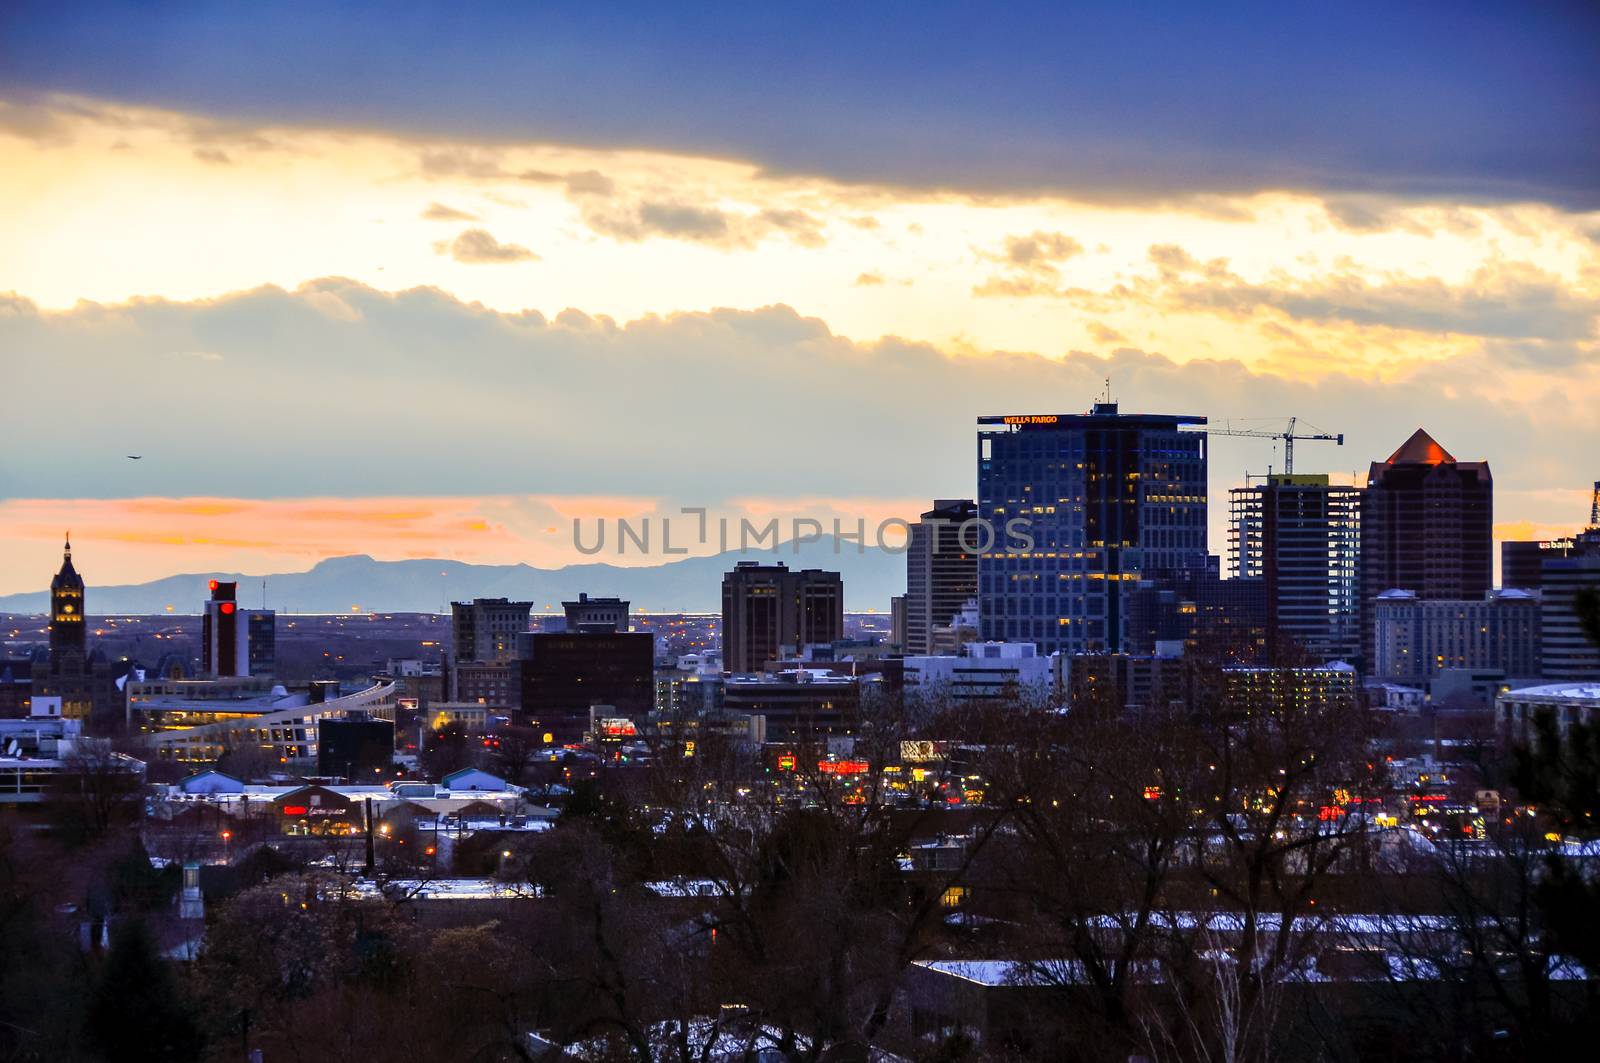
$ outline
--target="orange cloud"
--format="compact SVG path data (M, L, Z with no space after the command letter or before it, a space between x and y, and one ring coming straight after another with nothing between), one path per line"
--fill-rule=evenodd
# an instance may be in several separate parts
M106 585L142 582L183 572L232 571L264 574L305 570L323 558L360 553L383 559L445 558L476 563L558 566L573 563L658 564L668 558L635 552L585 556L573 546L574 521L582 521L588 543L599 520L611 525L614 542L616 520L673 522L675 541L701 553L716 549L714 532L705 544L696 544L697 517L659 499L628 496L485 496L253 499L222 498L20 499L0 501L0 534L11 546L0 559L0 593L40 590L59 564L62 538L70 528L78 566L91 581ZM828 528L836 518L848 532L864 519L869 543L879 522L894 517L914 519L926 500L803 497L791 498L749 497L711 507L708 520L778 519L786 539L791 520L808 516Z

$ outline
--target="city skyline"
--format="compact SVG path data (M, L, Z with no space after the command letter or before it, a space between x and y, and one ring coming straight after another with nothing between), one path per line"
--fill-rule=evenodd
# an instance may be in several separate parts
M1590 413L1600 401L1600 254L1592 115L1569 104L1597 87L1579 46L1593 14L1558 5L1533 18L1458 13L1435 55L1407 49L1427 16L1170 15L1136 35L1113 14L1038 14L1032 31L935 7L915 29L923 60L856 61L902 29L885 15L858 14L849 42L767 12L688 15L656 36L608 35L603 15L545 26L535 14L423 15L362 30L368 58L347 68L324 48L352 28L345 13L305 10L233 24L92 5L67 13L19 4L0 16L0 210L10 252L0 262L0 350L18 397L0 470L0 593L36 591L69 527L108 584L201 570L284 573L344 554L546 565L584 560L570 547L572 518L666 516L689 504L733 516L915 518L929 499L972 495L971 422L978 415L1088 409L1107 378L1127 411L1181 409L1261 429L1295 416L1347 439L1302 449L1301 470L1350 475L1424 427L1457 455L1495 464L1498 539L1553 536L1582 527L1600 431ZM1266 440L1212 440L1211 501L1283 459ZM499 42L512 27L550 35L523 63ZM788 31L805 63L751 64ZM242 42L252 33L294 62L263 65ZM1226 55L1269 40L1282 48L1240 69ZM390 96L370 91L401 58L411 70ZM600 73L562 88L579 53ZM1338 50L1355 38L1372 47L1357 69ZM1537 53L1543 79L1515 79L1521 57ZM1221 553L1225 515L1212 505L1211 551ZM439 46L421 53L405 43L425 25ZM465 59L485 75L481 85L452 74Z

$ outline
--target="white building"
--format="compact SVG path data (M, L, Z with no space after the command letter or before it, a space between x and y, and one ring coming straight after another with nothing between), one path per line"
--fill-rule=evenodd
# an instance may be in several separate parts
M105 771L126 772L130 779L142 779L146 768L143 762L111 750L107 741L82 737L82 720L61 718L59 698L34 698L35 715L21 719L0 719L0 806L44 803L63 781L89 771L97 774Z
M903 659L905 689L910 696L945 697L956 703L991 701L1010 694L1031 699L1051 699L1055 694L1053 658L1039 655L1034 643L974 642L966 644L960 656L911 656Z
M1560 733L1564 735L1574 723L1593 725L1600 716L1600 681L1585 683L1565 683L1549 684L1508 691L1499 695L1496 701L1496 717L1501 730L1517 740L1529 738L1531 722L1542 713L1552 713Z

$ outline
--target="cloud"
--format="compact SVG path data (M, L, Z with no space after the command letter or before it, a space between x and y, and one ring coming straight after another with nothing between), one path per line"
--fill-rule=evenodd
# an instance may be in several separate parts
M220 165L229 165L233 161L226 152L216 148L198 147L191 152L197 160L208 163Z
M1345 324L1444 335L1466 335L1506 342L1497 349L1554 364L1596 349L1597 325L1600 321L1600 298L1576 291L1559 278L1528 263L1494 262L1476 269L1463 284L1448 284L1436 277L1415 277L1392 272L1375 281L1350 268L1303 279L1277 273L1263 281L1249 282L1231 270L1226 258L1200 262L1182 247L1156 244L1147 251L1158 278L1130 288L1131 293L1167 309L1207 312L1236 318L1274 312L1298 321Z
M1115 329L1098 322L1091 322L1087 327L1091 336L1096 342L1106 346L1127 346L1127 338Z
M1200 413L1217 419L1292 415L1346 435L1346 447L1307 451L1305 471L1359 469L1389 453L1420 423L1462 459L1489 458L1503 494L1498 520L1575 521L1561 493L1592 481L1591 455L1600 452L1600 359L1581 360L1554 375L1485 351L1382 373L1323 372L1313 385L1300 375L1255 372L1236 360L1176 360L1125 346L1104 357L1075 351L1058 358L997 350L965 355L894 337L858 343L787 307L681 313L623 322L570 310L551 320L536 312L500 313L427 287L389 293L331 277L291 292L273 286L190 303L156 299L45 312L19 297L0 297L0 345L11 375L10 431L17 438L55 438L48 461L13 462L0 469L0 493L10 497L410 495L423 483L468 495L613 494L691 506L770 489L772 468L785 467L784 490L794 496L959 497L973 489L974 418L987 413L1069 412L1087 408L1110 375L1125 410ZM1270 443L1216 438L1211 448L1215 498L1273 460ZM203 449L192 446L193 409L214 407L222 395L241 422L271 427L271 447L252 432L213 434ZM73 390L82 427L57 439L50 396ZM228 357L194 372L174 372L171 352L223 350ZM371 431L375 412L426 411L425 419L402 431ZM920 459L912 464L860 461L886 438ZM685 380L694 382L694 406L716 417L690 417L660 396L681 394ZM159 453L131 470L108 456ZM790 440L807 438L808 461L795 465ZM597 415L605 419L608 446L592 446ZM1224 549L1221 506L1213 549ZM86 376L102 382L95 390L74 387Z
M419 216L425 220L458 221L471 221L480 220L479 216L465 211L459 210L437 202L432 202Z
M1025 268L1034 268L1041 264L1060 262L1082 253L1084 248L1077 240L1057 232L1038 231L1026 236L1013 236L1006 238L1005 259L1015 265Z
M1060 294L1061 275L1058 264L1082 254L1084 249L1080 241L1059 232L1036 231L1030 234L1007 236L1000 251L980 252L980 258L1001 264L1005 269L973 287L973 294L982 297L1022 297L1039 295L1052 296Z
M759 5L683 12L644 41L625 31L626 13L604 6L560 16L535 5L490 18L450 19L443 4L433 16L382 20L337 5L228 13L44 4L0 4L3 86L18 92L66 92L177 108L242 121L270 114L280 123L500 142L542 142L747 159L771 174L822 174L853 183L1014 194L1048 190L1123 203L1279 189L1547 201L1584 209L1600 208L1600 112L1582 104L1600 91L1592 50L1600 25L1594 4L1480 5L1451 15L1448 34L1430 5L1188 7L1153 18L1136 4L1082 12L1074 4L996 14L977 22L957 6L920 12L914 56L882 62L906 29L898 11L858 5L804 23ZM362 40L362 62L352 63L328 41Z
M463 230L453 241L440 241L433 245L438 254L448 254L458 262L467 263L501 263L539 260L539 256L524 246L510 243L501 244L489 231L479 228Z
M863 272L857 276L853 284L858 287L880 286L885 284L885 279L881 274L874 272Z
M644 200L631 204L600 203L583 205L583 220L593 231L621 242L642 242L656 237L704 244L726 250L750 250L770 235L779 235L802 247L822 247L826 241L822 223L806 212L798 209L768 208L750 214L676 200Z
M610 196L615 190L615 183L604 174L594 170L587 170L568 173L563 179L569 196Z

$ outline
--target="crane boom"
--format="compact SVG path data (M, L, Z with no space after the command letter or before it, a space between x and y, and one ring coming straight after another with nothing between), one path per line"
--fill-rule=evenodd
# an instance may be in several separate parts
M1207 434L1237 437L1278 439L1284 443L1285 463L1285 474L1292 474L1294 444L1295 440L1314 441L1333 441L1342 446L1344 442L1344 434L1314 433L1295 433L1297 417L1290 417L1285 431L1280 432L1267 430L1232 429L1226 421L1223 428L1206 428Z

